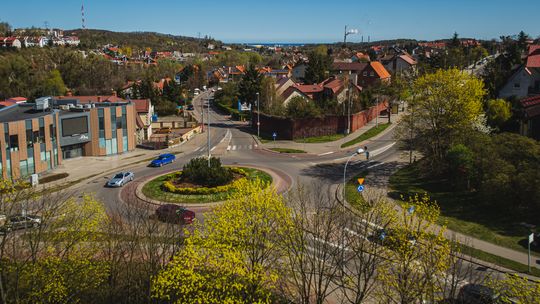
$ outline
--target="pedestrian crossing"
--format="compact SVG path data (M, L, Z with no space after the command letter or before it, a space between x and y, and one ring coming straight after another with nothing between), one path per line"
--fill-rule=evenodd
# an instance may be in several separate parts
M228 145L227 150L228 151L249 150L252 150L257 148L259 146L255 144L256 145Z

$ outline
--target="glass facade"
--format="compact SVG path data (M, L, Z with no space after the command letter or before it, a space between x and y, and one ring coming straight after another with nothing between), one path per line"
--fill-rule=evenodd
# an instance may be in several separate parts
M99 147L101 148L105 148L106 146L105 137L105 133L104 114L104 110L103 108L99 108L98 110L98 114L99 140Z

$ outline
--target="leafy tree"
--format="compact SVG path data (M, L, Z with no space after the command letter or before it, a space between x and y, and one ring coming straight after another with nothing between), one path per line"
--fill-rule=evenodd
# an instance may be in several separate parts
M458 33L456 32L455 32L452 37L450 42L449 45L450 48L460 48L461 46L461 44Z
M449 168L449 172L454 182L452 183L455 185L465 185L468 190L470 187L470 179L473 173L474 157L473 153L469 148L462 144L458 144L450 147L447 152L446 159L448 163Z
M481 59L487 57L489 54L487 50L483 47L481 46L477 46L470 51L472 59L474 62L476 66L476 62L477 62Z
M12 31L12 28L10 24L6 22L0 22L0 36L10 36Z
M537 302L540 297L540 282L536 281L531 281L527 278L513 273L507 273L503 279L495 278L490 281L488 285L494 289L501 292L501 300L505 303L516 303L531 304Z
M238 85L239 98L242 102L250 104L253 106L256 106L257 99L257 95L261 90L261 84L263 76L260 74L254 65L250 65Z
M318 117L322 115L319 109L313 101L310 101L302 97L298 96L291 99L287 105L287 116L293 118L299 118Z
M260 106L263 111L267 111L276 103L281 103L281 100L279 100L279 97L276 92L275 84L276 82L274 78L270 77L263 77L261 82L260 101Z
M310 84L316 83L320 83L328 77L328 72L330 71L332 62L332 58L328 55L326 47L320 46L308 54L308 58L309 62L306 71L305 81Z
M154 297L174 303L274 303L275 299L272 292L276 290L279 273L275 266L280 264L283 248L279 245L284 238L290 221L290 211L285 205L282 198L259 179L254 183L243 180L237 190L225 204L219 206L206 216L204 226L197 222L191 232L186 231L187 237L182 248L169 264L153 280L152 289Z
M232 83L226 83L221 86L223 90L220 90L215 93L215 101L216 103L224 105L231 108L237 108L237 104L239 96L238 91L238 87L236 84Z
M510 119L512 115L511 108L511 104L503 99L497 99L493 100L489 100L487 103L487 109L486 113L488 118L489 123L495 127L501 128L505 122L506 122Z
M34 97L45 96L60 96L65 94L67 90L61 75L58 70L52 70L41 86L36 92Z
M527 40L531 39L530 38L529 35L527 35L524 31L520 31L518 35L517 42L517 44L522 53L527 51L527 45L528 47Z
M482 113L482 99L485 93L482 81L472 76L455 69L449 70L440 70L435 73L422 76L415 81L412 90L413 97L409 102L409 112L407 116L414 115L414 132L421 140L416 146L428 159L435 170L441 171L444 157L448 148L454 143L458 143L469 131L474 129L477 122ZM404 131L401 135L411 133Z

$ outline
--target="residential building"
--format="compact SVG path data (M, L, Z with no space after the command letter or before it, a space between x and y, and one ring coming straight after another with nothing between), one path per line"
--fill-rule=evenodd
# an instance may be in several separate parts
M362 73L366 68L370 64L365 62L334 62L332 65L332 73L337 74L341 74L348 75L352 82L357 85L359 84L358 80Z
M415 74L416 70L417 62L412 56L405 52L401 52L386 56L380 59L380 61L383 65L387 71L393 74L405 74L403 73L411 74Z
M294 66L292 70L292 76L295 80L300 81L304 80L305 78L305 76L308 65L305 61L301 61L303 62L300 62L295 65Z
M19 48L19 50L22 46L22 44L20 40L16 37L0 37L0 46L6 47Z
M509 79L499 92L499 97L502 98L516 97L520 99L532 95L540 95L540 45L530 45L527 58L524 64L519 67Z
M521 112L519 116L520 124L520 134L526 136L533 138L540 141L540 94L535 96L529 97L522 99L519 103L521 107Z
M135 104L135 109L137 113L136 119L137 133L137 142L141 144L143 140L149 140L153 132L152 127L153 118L155 113L154 111L154 107L152 104L150 99L139 99L135 100L130 101Z
M362 71L361 75L359 75L358 80L356 84L364 87L373 85L379 83L389 82L391 77L391 76L381 63L377 61L369 63Z

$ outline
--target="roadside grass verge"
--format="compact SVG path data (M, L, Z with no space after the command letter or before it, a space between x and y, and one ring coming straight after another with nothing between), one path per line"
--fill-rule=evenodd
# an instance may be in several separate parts
M481 250L464 245L460 244L459 247L462 253L477 259L509 269L517 272L524 273L528 273L528 266L515 261L504 258ZM530 274L537 277L540 277L540 269L531 266L531 270Z
M301 143L323 143L335 141L345 137L345 135L341 134L332 134L334 135L329 135L313 137L299 138L294 140L294 142Z
M157 200L163 202L183 204L188 204L217 202L226 200L235 189L231 189L230 191L204 195L186 195L167 192L162 190L161 185L168 179L168 174L154 179L147 183L142 189L143 194L150 199ZM267 173L263 171L251 168L239 167L247 172L247 178L250 180L260 179L261 180L269 185L272 183L272 177Z
M364 198L362 194L358 192L357 188L359 185L357 179L360 178L364 178L368 175L369 171L368 170L364 170L349 180L347 182L345 190L345 197L347 201L354 208L356 208L362 212L365 208L365 202Z
M391 124L392 123L384 123L370 129L356 138L341 145L341 148L343 148L351 146L361 142L369 139L379 134L388 128Z
M501 246L522 252L527 254L527 246L526 237L531 231L518 223L524 221L509 214L504 214L490 207L488 202L483 202L481 197L477 193L452 189L452 183L446 179L422 178L418 168L420 164L416 163L400 169L390 178L390 196L397 200L406 199L412 195L426 193L432 200L437 202L441 210L441 215L437 224L445 225L451 230L457 232ZM531 247L531 251L540 252L540 248Z
M281 153L306 153L306 151L296 149L284 148L271 148L270 150Z

